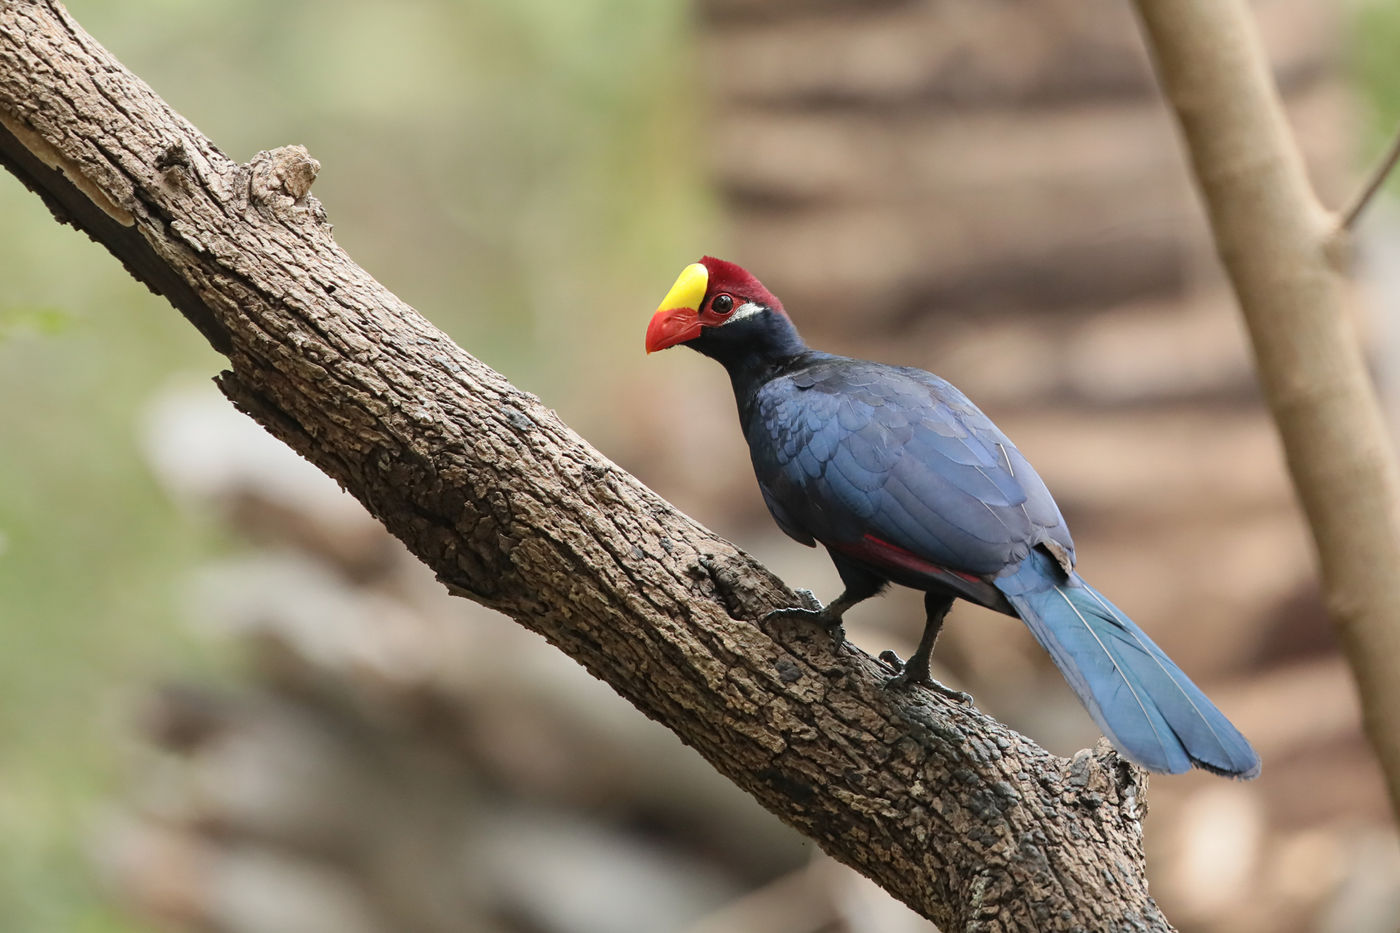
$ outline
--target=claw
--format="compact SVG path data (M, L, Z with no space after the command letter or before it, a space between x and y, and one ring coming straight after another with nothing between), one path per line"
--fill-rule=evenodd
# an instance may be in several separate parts
M925 686L953 701L971 706L973 699L970 694L946 686L931 677L926 671L917 672L908 666L891 649L880 653L878 659L895 670L896 674L885 681L884 688L889 689L901 689L914 685Z
M794 591L798 598L806 606L790 607L771 611L761 618L759 625L765 630L770 623L780 620L808 621L817 623L831 635L838 645L844 643L845 637L842 621L843 607L838 605L839 600L824 607L810 590L798 589Z
M791 607L771 611L760 619L760 626L765 627L775 621L783 620L796 621L808 621L816 623L838 638L844 638L841 617L837 615L833 616L826 608L812 609L797 607Z
M828 616L824 609L819 608L815 609L800 607L790 607L771 611L763 617L762 622L766 623L778 620L807 620L816 621L826 627L829 621Z

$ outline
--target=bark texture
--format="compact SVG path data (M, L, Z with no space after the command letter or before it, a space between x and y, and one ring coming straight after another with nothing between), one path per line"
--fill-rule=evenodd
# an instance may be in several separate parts
M466 353L352 262L335 243L320 205L308 192L319 166L300 146L260 153L247 165L229 159L82 30L56 2L0 1L0 161L49 204L57 217L84 230L181 311L230 361L218 384L235 404L353 493L453 591L500 610L545 637L681 738L772 811L946 930L1169 930L1147 891L1141 845L1143 777L1106 747L1061 760L976 711L925 693L889 693L877 661L797 625L766 634L750 621L794 596L754 559L705 530L597 453L539 402Z
M1400 467L1349 313L1335 217L1323 208L1310 185L1248 11L1242 0L1139 0L1136 6L1163 86L1178 121L1211 224L1216 246L1234 289L1250 335L1262 385L1282 438L1289 470L1310 526L1319 559L1325 596L1359 686L1366 730L1386 773L1393 807L1400 813L1400 680L1393 675L1400 653L1400 612L1395 573L1400 564Z

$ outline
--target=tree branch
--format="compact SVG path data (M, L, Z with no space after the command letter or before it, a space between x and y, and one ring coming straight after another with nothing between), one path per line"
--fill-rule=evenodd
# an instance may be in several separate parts
M1361 215L1380 190L1400 159L1400 128L1397 128L1388 148L1368 179L1345 210L1341 212L1337 225L1337 232L1344 234L1353 232Z
M1335 224L1312 190L1244 0L1137 0L1136 7L1164 89L1179 123L1218 249L1250 334L1261 384L1282 438L1287 465L1310 526L1319 557L1324 594L1360 689L1366 731L1386 773L1393 807L1400 814L1400 679L1393 673L1400 656L1400 610L1395 573L1400 564L1400 477L1390 436L1347 309L1345 279L1329 257Z
M888 693L881 667L864 653L801 626L782 628L778 642L749 621L795 598L765 567L687 518L591 448L539 402L466 353L352 262L336 244L309 187L318 166L299 146L260 153L248 164L233 163L78 27L55 1L0 0L0 162L48 202L57 217L84 230L185 315L230 361L217 382L234 404L344 485L454 591L495 608L542 635L688 744L772 811L946 930L1170 929L1146 891L1141 844L1143 777L1104 745L1065 762L978 712L927 693Z

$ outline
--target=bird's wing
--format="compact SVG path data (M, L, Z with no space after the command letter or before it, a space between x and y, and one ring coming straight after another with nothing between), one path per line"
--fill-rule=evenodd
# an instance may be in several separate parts
M1060 513L1043 482L1012 444L979 409L950 384L926 372L836 357L821 357L791 373L770 381L758 392L746 430L760 486L781 528L800 541L814 539L839 550L882 548L894 564L904 556L985 578L1022 559L1037 544L1050 542L1072 564L1073 545Z

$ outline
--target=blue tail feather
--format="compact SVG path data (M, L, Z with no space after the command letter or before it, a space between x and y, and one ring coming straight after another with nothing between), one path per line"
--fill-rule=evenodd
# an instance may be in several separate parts
M1074 572L1067 576L1052 558L1036 550L1012 571L997 578L996 584L1055 663L1103 732L1125 756L1154 772L1181 773L1194 765L1210 771L1242 778L1256 777L1261 767L1258 757L1246 739L1144 632Z

